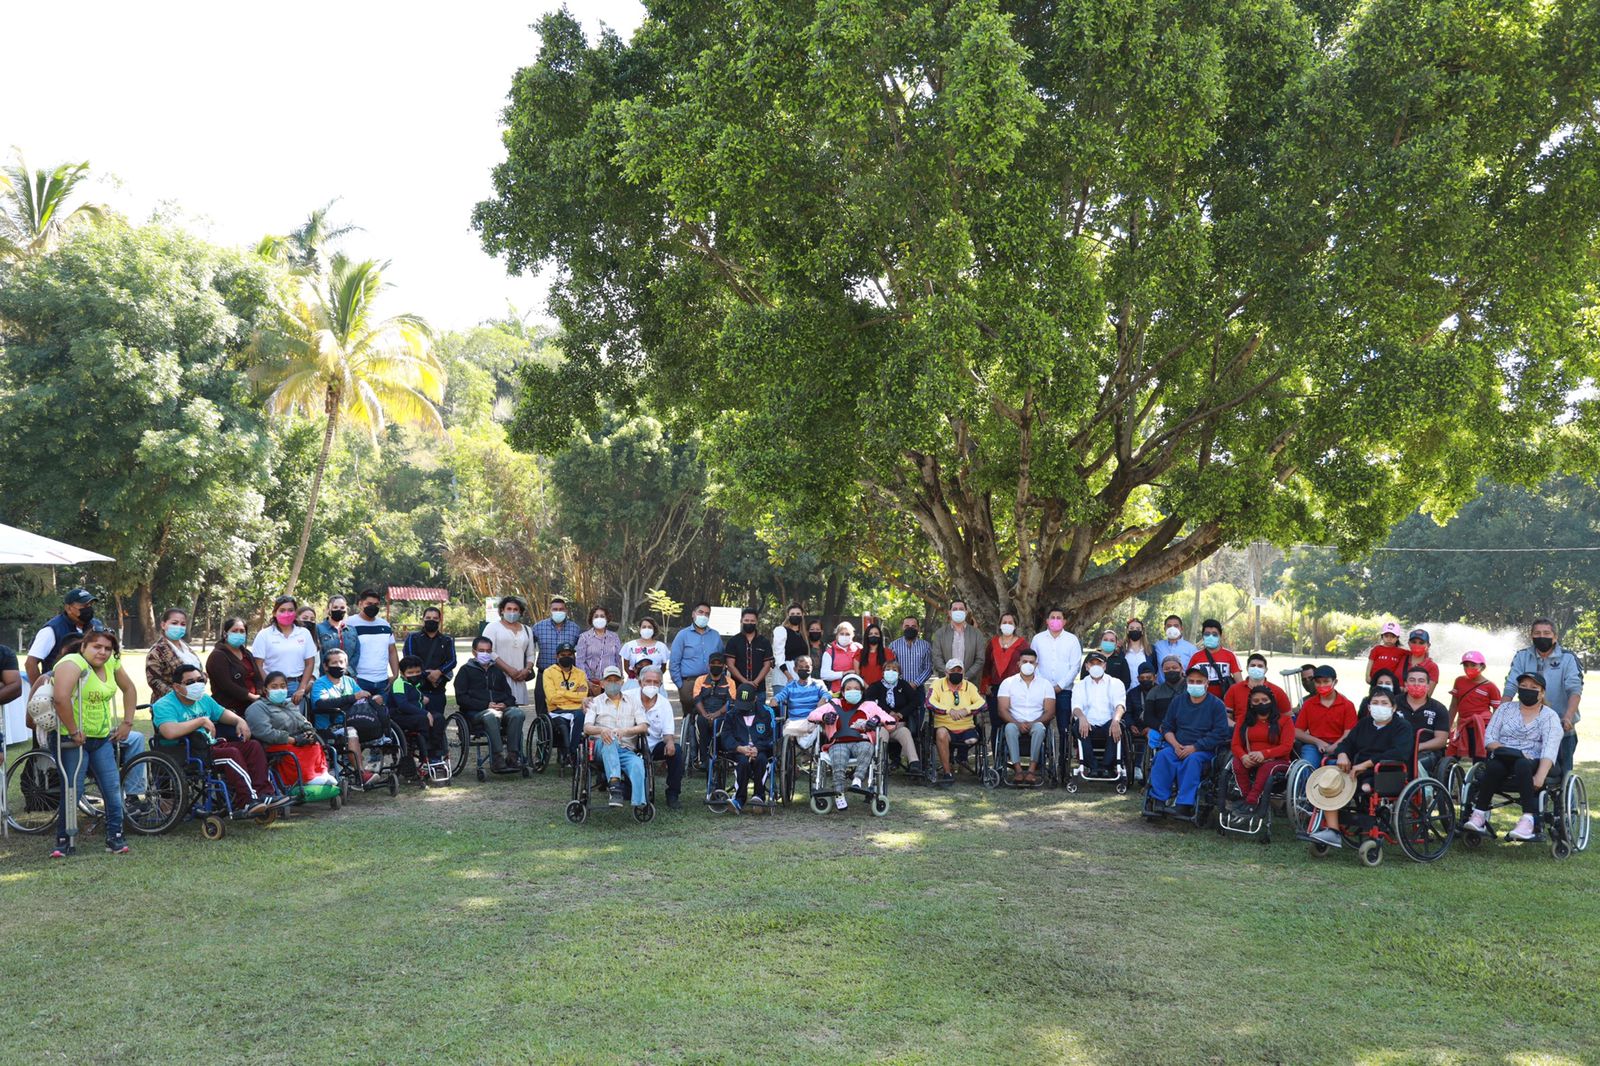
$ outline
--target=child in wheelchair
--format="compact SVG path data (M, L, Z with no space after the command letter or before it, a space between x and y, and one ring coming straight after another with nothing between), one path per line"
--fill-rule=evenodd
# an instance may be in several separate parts
M309 717L321 737L331 744L337 745L342 726L344 747L349 755L344 767L359 776L359 785L364 788L375 780L377 773L363 766L362 747L380 740L389 727L389 717L381 701L381 694L369 690L346 673L346 654L334 649L324 656L324 674L313 684L311 697L313 714Z
M337 787L337 781L330 772L318 735L311 723L290 703L287 676L278 670L266 675L264 697L255 701L246 709L245 718L252 737L263 745L270 759L275 755L280 779L286 788L300 793Z
M444 715L427 709L422 689L423 665L419 657L407 655L399 660L399 676L392 681L388 704L389 718L407 738L408 750L401 770L424 783L431 781L444 784L450 780L451 774L446 748Z
M813 791L813 801L833 797L835 810L842 811L848 808L845 791L854 791L876 798L881 794L884 785L877 775L878 730L883 727L893 727L897 720L874 703L864 702L865 682L859 674L849 672L841 681L840 702L827 701L816 708L808 718L821 726L820 740L822 759L831 771L832 790Z

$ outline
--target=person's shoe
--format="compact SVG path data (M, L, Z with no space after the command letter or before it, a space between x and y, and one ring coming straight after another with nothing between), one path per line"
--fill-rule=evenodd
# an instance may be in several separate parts
M1535 836L1534 820L1531 815L1523 814L1513 828L1507 834L1510 839L1521 841L1533 840Z
M115 855L121 855L128 854L131 850L123 837L110 838L106 840L105 847L108 853Z
M845 796L841 793L835 797L835 809L838 811L845 811L848 807L848 803Z
M376 777L377 775L370 771L363 770L361 773L361 779L363 787L369 786Z
M1163 814L1172 815L1177 813L1177 807L1171 799L1159 800L1159 809Z
M49 855L50 859L65 859L71 852L71 848L68 844L58 842Z
M1478 809L1474 809L1466 824L1466 828L1478 833L1486 833L1488 829L1487 820L1487 812Z
M860 776L856 776L852 780L850 788L854 791L861 792L865 792L863 781Z
M1179 804L1174 807L1173 812L1178 818L1194 818L1196 809L1194 804Z
M953 773L945 772L941 772L937 783L939 787L947 787L954 784L955 778Z
M622 783L619 781L612 781L608 786L608 806L613 807L621 807L625 805Z
M634 805L634 812L636 816L642 816L648 809L648 805Z
M910 762L907 772L914 777L920 777L923 773L923 769L920 762Z
M678 795L671 795L666 798L666 804L669 809L678 810L682 810L682 804Z
M1329 847L1343 848L1343 839L1337 831L1330 828L1323 828L1311 834L1311 840Z
M491 771L498 773L504 772L506 768L506 762L504 754L496 752L491 757Z
M126 796L125 803L126 812L131 815L144 815L153 812L153 805L146 795Z

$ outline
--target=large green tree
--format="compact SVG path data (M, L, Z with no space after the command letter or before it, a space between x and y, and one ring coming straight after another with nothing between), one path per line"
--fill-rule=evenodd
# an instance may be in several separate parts
M1230 544L1258 538L1369 546L1420 505L1441 513L1461 506L1490 462L1506 478L1535 478L1552 463L1551 423L1593 369L1594 350L1573 330L1600 220L1600 7L1529 0L1197 0L831 0L789 3L658 1L629 42L605 32L593 45L565 12L542 19L540 54L513 82L496 195L475 211L485 247L519 270L555 263L552 299L569 358L559 372L533 373L516 432L521 444L559 447L598 396L646 399L678 436L699 429L718 474L761 499L794 534L834 537L865 522L895 534L847 540L864 570L901 570L905 522L935 553L949 581L988 618L1007 603L1031 616L1053 602L1088 620Z

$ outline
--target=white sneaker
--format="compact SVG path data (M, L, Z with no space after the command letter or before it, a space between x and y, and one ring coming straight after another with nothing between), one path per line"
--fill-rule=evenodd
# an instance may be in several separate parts
M835 809L839 811L843 811L847 809L848 805L846 798L843 794L838 794L835 799Z
M1475 832L1482 833L1487 832L1487 812L1478 809L1474 809L1467 822L1467 828Z
M1531 815L1523 814L1514 827L1508 834L1509 838L1521 841L1526 841L1534 839L1534 820Z
M1343 846L1342 836L1336 831L1330 828L1324 828L1312 834L1311 839L1326 846L1338 848Z
M858 776L852 780L852 787L856 790L863 790L863 782L862 778Z

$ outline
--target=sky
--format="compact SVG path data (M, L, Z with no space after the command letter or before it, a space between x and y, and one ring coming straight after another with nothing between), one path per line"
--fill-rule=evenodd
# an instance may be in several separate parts
M149 0L135 4L89 0L71 5L13 4L5 16L7 93L0 94L0 152L19 147L31 168L87 160L99 177L86 196L141 222L158 210L218 243L253 245L263 234L287 232L314 208L338 197L332 218L362 227L339 246L352 256L392 260L385 310L418 312L437 328L456 329L505 314L508 304L544 320L547 286L537 277L509 277L503 264L483 251L469 221L474 204L492 194L490 170L504 156L499 119L515 70L534 61L539 42L529 25L561 0L457 0L448 4L338 0L279 0L269 5ZM638 0L568 0L592 37L603 23L629 36L645 14Z

